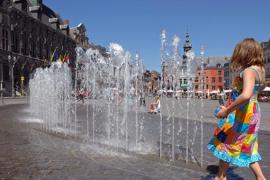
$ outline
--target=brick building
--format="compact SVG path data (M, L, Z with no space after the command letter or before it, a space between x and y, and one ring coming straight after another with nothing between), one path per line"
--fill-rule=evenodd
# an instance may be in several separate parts
M224 89L224 68L221 64L217 64L217 66L213 67L205 67L205 69L201 70L199 67L196 73L196 75L194 83L194 91L197 92L203 92L206 94Z
M68 21L63 20L60 16L51 9L42 3L42 0L34 0L30 1L26 0L0 0L0 80L0 90L2 86L5 90L5 95L14 95L14 89L21 89L27 85L31 74L35 68L47 66L50 62L50 58L55 49L57 49L58 53L63 55L67 52L69 54L71 66L74 66L76 42L69 36L69 26Z

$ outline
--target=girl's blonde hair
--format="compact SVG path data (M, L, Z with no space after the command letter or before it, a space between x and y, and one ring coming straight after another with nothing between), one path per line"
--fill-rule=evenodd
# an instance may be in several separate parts
M262 67L263 67L265 62L263 50L260 44L255 39L251 38L246 38L236 45L235 49L231 58L231 64L233 68L237 68L241 67L245 68L250 66L255 65Z

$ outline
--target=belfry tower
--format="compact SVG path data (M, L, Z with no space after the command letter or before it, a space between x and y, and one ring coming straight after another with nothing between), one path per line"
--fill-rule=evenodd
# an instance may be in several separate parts
M181 65L180 68L180 80L179 78L180 84L180 88L184 90L188 89L187 88L188 80L190 77L187 76L187 52L191 50L192 50L192 45L190 41L190 37L188 32L187 31L186 36L184 46L183 45L184 52Z
M183 47L184 51L183 58L183 66L186 66L187 57L186 54L188 51L192 49L192 45L190 41L190 37L188 31L186 34L185 43Z

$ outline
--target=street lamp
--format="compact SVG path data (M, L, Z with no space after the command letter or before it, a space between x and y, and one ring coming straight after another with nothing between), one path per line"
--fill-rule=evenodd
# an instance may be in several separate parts
M14 55L13 59L11 55L8 55L9 68L10 72L11 80L11 90L12 96L13 98L15 93L14 92L14 67L16 63L17 60L15 56Z
M0 90L2 102L2 104L4 104L3 91L4 93L3 82L3 64L0 64L0 78L1 76L0 83Z
M21 77L21 96L23 96L24 92L24 81L25 79L23 75Z
M3 92L4 92L3 84L3 80L1 78L0 85L0 90L1 94L2 104L4 104Z

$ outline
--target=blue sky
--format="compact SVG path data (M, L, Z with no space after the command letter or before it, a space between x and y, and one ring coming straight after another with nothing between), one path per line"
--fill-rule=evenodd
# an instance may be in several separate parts
M180 53L183 53L182 48L187 28L188 28L195 53L198 55L201 45L205 45L205 52L207 56L230 56L236 43L246 37L253 37L260 41L265 41L270 39L270 0L169 0L75 0L43 0L44 3L50 7L64 18L70 20L70 26L75 26L81 22L87 27L87 34L91 42L107 47L110 42L117 42L134 55L137 50L143 59L147 69L154 70L160 70L160 30L166 29L170 41L175 33L180 37Z

